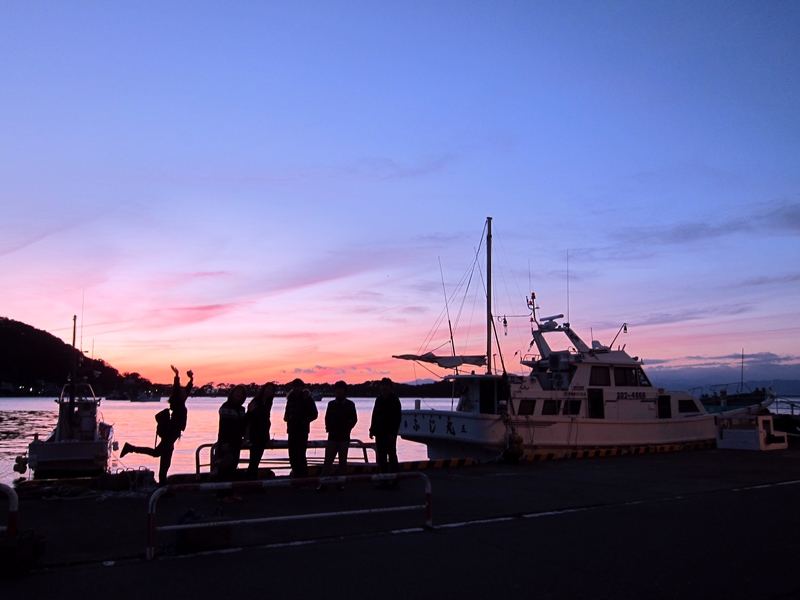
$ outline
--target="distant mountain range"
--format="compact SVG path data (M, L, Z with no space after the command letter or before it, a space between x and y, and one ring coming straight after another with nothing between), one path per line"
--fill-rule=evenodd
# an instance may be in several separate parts
M671 390L688 391L697 396L699 388L708 393L710 386L718 387L727 383L729 390L740 384L740 378L733 373L722 374L712 378L713 374L703 373L702 369L676 369L666 373L660 373L654 370L647 371L654 386L661 387ZM751 389L773 386L776 395L800 395L800 380L796 379L744 379L745 387Z

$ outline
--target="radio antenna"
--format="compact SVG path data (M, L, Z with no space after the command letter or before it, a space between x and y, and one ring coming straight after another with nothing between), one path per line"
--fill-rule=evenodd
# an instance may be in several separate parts
M440 257L438 257L439 261L440 273L442 286L449 329L451 350L454 357L456 353L455 350L453 332L449 310L449 306L447 294L446 292L444 279L442 266Z
M570 281L569 258L569 249L567 249L567 278L566 282L567 302L567 323L570 323L570 290L569 285Z

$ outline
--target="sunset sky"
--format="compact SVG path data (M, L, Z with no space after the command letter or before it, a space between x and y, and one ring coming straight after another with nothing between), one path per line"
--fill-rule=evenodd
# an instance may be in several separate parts
M170 381L169 364L196 370L198 382L309 381L428 378L432 373L390 355L448 347L444 296L449 295L457 352L483 351L482 276L476 271L466 301L455 291L475 255L487 215L494 217L496 314L510 317L502 348L509 371L521 372L515 352L525 353L530 339L525 297L534 290L544 316L564 312L579 335L609 343L624 321L630 330L617 341L648 364L651 376L686 366L737 369L744 348L749 378L800 378L800 2L601 1L93 2L0 2L0 314L69 339L72 315L78 314L83 349L123 371L136 371L156 381Z

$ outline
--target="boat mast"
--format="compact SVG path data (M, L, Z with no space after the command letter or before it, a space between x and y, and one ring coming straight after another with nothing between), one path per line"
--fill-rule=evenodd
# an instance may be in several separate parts
M487 235L486 240L487 244L487 306L487 374L492 375L492 329L493 321L491 305L492 295L492 266L491 262L492 258L492 217L487 217Z
M743 393L744 391L744 383L743 379L744 365L744 350L742 347L741 360L741 365L740 382L739 391Z
M66 422L66 439L72 439L72 417L74 410L76 394L76 387L77 367L76 362L77 360L75 344L76 346L76 315L73 315L73 323L71 361L70 384L70 392L67 417Z

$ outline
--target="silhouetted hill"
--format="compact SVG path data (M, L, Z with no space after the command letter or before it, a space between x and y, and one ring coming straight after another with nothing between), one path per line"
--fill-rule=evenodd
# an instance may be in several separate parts
M98 396L104 396L115 389L135 393L141 390L150 390L165 396L171 392L171 383L153 384L136 373L120 374L118 370L100 359L92 360L50 333L11 319L0 317L0 396L57 395L69 378L73 356L77 359L77 379L88 381ZM439 381L416 385L396 383L394 390L400 397L450 397L452 384ZM353 397L375 397L379 393L380 383L376 380L349 385L347 394ZM199 383L193 395L226 394L226 389L212 390L210 384L201 387ZM334 397L333 383L309 384L311 388L321 391L325 396ZM258 384L252 383L246 386L251 397L258 391ZM288 392L290 386L288 382L278 387Z
M39 395L51 395L57 393L69 377L74 356L77 361L77 374L79 380L85 379L91 383L98 396L121 386L124 378L117 370L101 360L92 360L82 355L80 351L47 332L8 318L0 317L0 394L10 396Z

